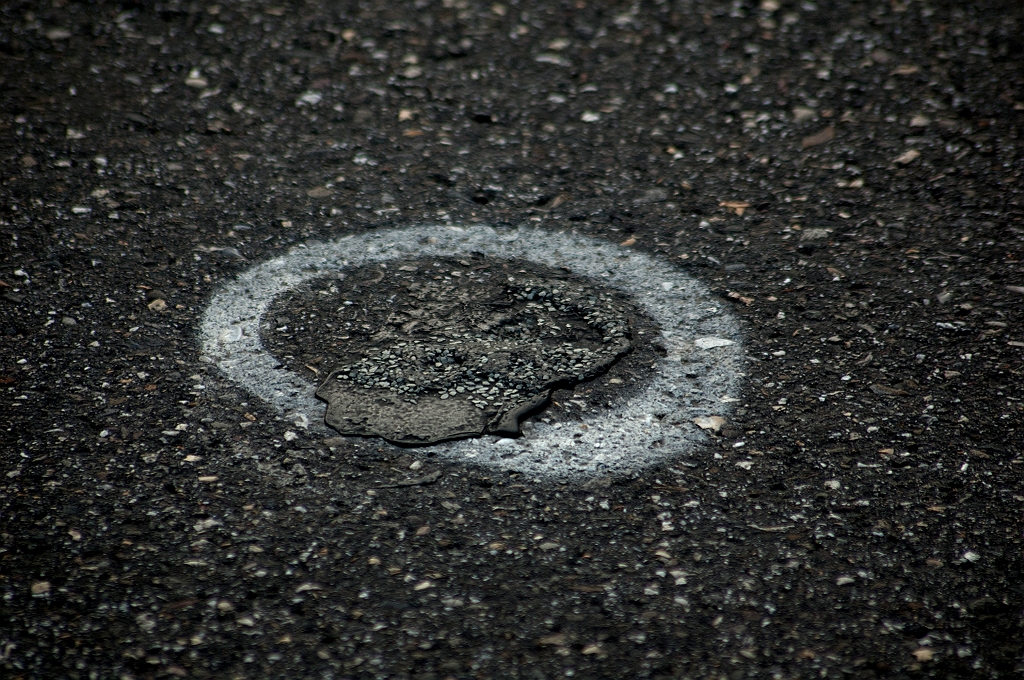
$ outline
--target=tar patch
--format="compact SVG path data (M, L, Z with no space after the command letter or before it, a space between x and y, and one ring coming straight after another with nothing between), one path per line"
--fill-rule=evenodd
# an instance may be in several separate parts
M546 407L556 389L569 390L602 374L656 330L652 322L620 292L555 269L523 261L502 261L479 256L464 260L448 258L402 260L355 268L339 277L314 280L277 299L265 317L261 330L266 347L287 364L327 376L315 394L328 403L326 423L344 435L377 436L401 445L420 445L487 434L518 436L520 419Z

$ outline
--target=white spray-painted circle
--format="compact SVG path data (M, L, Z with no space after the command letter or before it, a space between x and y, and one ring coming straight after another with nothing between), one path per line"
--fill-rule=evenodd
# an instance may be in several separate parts
M520 439L484 438L455 441L424 448L443 458L556 478L616 474L645 467L663 459L683 455L704 438L693 418L725 414L736 397L742 375L742 350L739 326L724 306L714 300L705 286L678 270L642 252L576 234L529 228L501 231L486 227L431 226L366 233L294 248L289 253L246 270L213 297L201 324L200 339L204 354L230 378L301 426L315 431L330 432L323 423L326 405L314 397L316 386L285 368L261 345L259 323L274 298L308 280L333 275L362 265L412 257L454 257L476 253L498 258L516 258L566 269L601 284L626 292L661 326L661 342L667 350L644 388L616 405L583 411L583 427L536 422L530 434Z

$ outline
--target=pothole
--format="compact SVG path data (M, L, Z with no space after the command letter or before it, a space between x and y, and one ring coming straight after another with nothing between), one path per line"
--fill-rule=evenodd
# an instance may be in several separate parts
M343 435L381 438L400 445L423 445L483 435L516 436L522 419L546 409L545 421L572 419L572 406L560 402L604 404L625 394L648 374L657 358L658 345L645 341L658 335L656 326L626 295L567 272L531 262L476 256L461 258L425 258L397 260L350 268L335 276L312 279L276 298L264 316L260 331L265 347L288 368L320 382L316 395L328 403L326 423Z

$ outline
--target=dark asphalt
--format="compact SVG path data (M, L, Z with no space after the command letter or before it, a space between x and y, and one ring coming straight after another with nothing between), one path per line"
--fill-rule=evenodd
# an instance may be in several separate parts
M90 2L4 2L0 16L0 675L11 678L939 678L1010 678L1024 675L1024 203L1024 7L1018 2L718 2L701 0L513 2ZM197 326L211 295L245 269L303 243L425 223L575 231L653 255L700 279L742 324L747 362L743 391L702 447L616 477L552 480L442 460L428 450L302 430L228 380L200 354ZM580 419L558 399L535 418ZM569 396L587 404L589 382Z

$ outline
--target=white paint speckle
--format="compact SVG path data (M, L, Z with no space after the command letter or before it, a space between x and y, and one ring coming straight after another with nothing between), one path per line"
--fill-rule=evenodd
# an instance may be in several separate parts
M242 329L238 326L232 326L221 331L218 335L218 342L225 343L236 342L242 339Z

